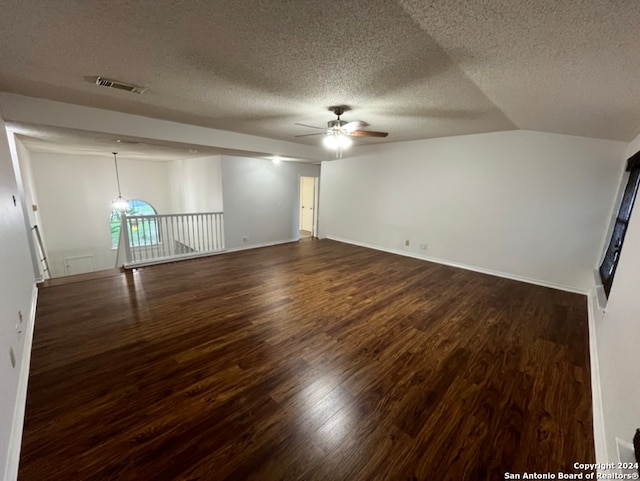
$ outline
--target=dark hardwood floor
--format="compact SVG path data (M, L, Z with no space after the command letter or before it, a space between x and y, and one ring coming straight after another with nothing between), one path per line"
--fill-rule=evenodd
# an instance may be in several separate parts
M71 480L387 480L500 480L508 472L572 472L573 462L594 462L586 302L586 297L325 240L307 241L148 268L83 282L43 288L39 294L19 481Z

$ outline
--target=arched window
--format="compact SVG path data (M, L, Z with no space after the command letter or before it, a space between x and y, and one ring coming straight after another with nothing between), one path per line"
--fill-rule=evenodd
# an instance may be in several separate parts
M154 218L143 221L138 221L132 220L129 232L130 246L135 247L153 245L160 243L157 222ZM127 216L138 216L157 215L156 210L147 202L137 199L129 200L129 207L126 212ZM110 226L112 245L112 249L117 249L119 243L121 223L120 211L117 209L112 209L110 217Z

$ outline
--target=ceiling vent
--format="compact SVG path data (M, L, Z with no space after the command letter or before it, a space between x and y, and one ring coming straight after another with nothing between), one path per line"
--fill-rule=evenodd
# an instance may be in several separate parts
M118 81L104 78L98 76L95 81L96 85L102 86L104 87L122 90L134 93L141 94L145 92L146 88L144 87L128 84Z

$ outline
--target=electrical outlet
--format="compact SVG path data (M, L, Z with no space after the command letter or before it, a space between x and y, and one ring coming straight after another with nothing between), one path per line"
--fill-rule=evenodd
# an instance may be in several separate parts
M421 243L419 247L421 248L419 249L426 250L427 250L427 244L425 243Z
M405 246L410 246L410 240L406 239L408 240L405 240Z
M242 239L244 243L247 243L249 240L249 236L244 236Z

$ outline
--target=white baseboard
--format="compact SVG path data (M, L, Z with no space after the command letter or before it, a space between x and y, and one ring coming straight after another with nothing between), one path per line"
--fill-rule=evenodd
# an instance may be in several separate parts
M32 294L30 310L27 323L24 329L24 342L19 367L20 369L10 437L9 442L7 463L4 475L4 481L16 481L18 476L18 471L26 405L27 391L30 367L32 345L38 292L38 287L34 284Z
M296 238L296 239L283 240L251 245L235 247L214 252L202 253L196 253L192 255L188 255L172 258L166 258L155 260L145 261L137 263L129 263L122 265L126 269L132 269L149 266L163 264L171 262L178 262L184 260L189 260L206 257L221 255L227 253L247 250L295 242L300 240Z
M608 463L614 461L609 459L605 433L604 413L602 402L602 393L600 379L599 364L596 333L596 317L597 295L595 285L588 297L588 315L590 362L592 401L593 423L593 430L596 459L596 463Z
M126 263L121 266L125 269L135 269L140 267L144 267L175 262L213 256L228 252L225 249L213 252L201 253L190 254L173 257L167 257L161 258L154 260L144 261L132 263Z
M242 246L226 249L226 252L234 252L246 250L259 248L272 246L289 243L296 242L300 240L299 238L293 238L286 240L282 240L264 243L247 245L248 246Z
M540 280L479 267L428 256L406 251L351 240L329 235L326 238L340 242L346 243L381 251L435 263L463 269L504 278L555 289L568 292L588 295L589 292L575 287L552 283Z

